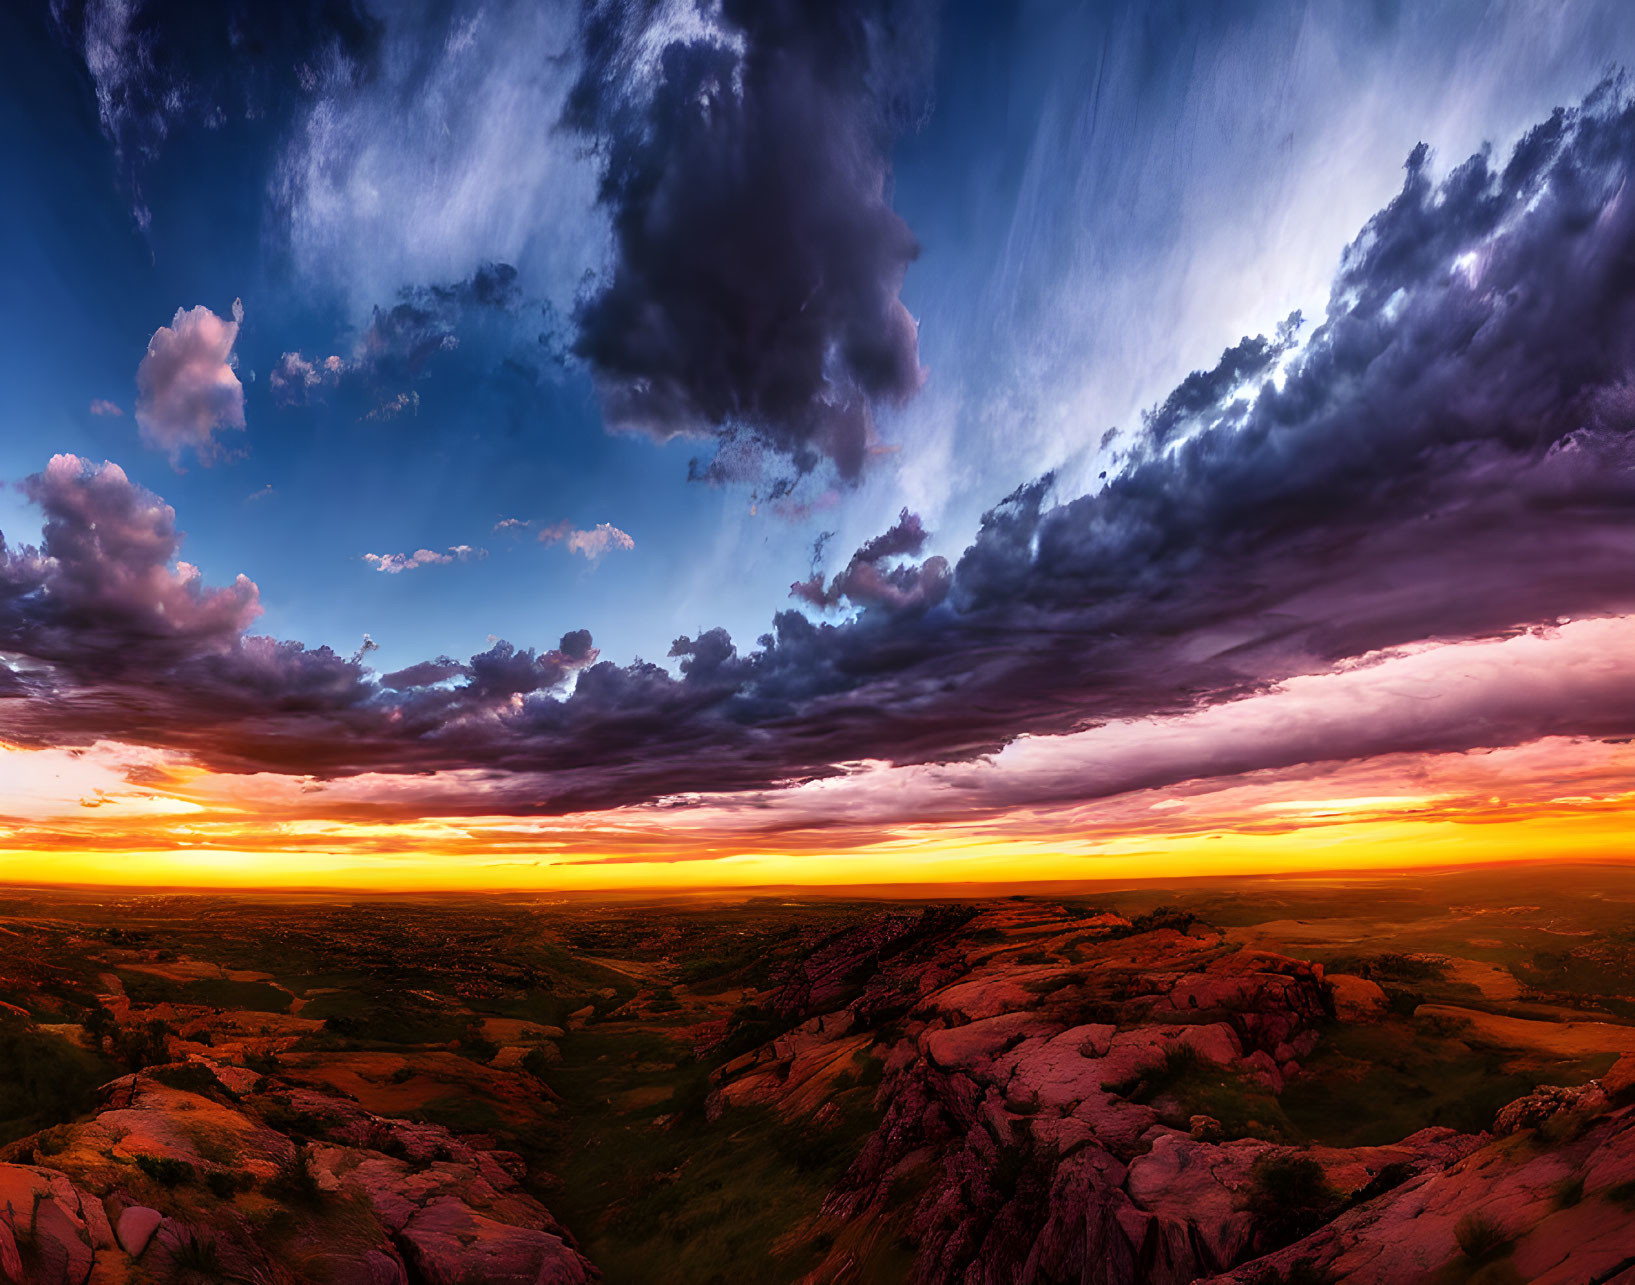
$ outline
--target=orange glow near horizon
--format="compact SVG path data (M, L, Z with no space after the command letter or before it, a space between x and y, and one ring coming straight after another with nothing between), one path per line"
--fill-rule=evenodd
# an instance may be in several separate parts
M1346 817L1341 800L1325 799L1315 817L1300 820L1251 818L1202 828L1127 834L1004 832L990 823L944 825L828 848L765 840L740 846L678 842L661 860L618 848L612 831L586 832L580 845L558 830L546 845L508 845L465 820L369 825L329 823L262 828L245 818L236 837L220 824L208 842L186 847L174 830L149 847L136 832L104 836L95 846L17 844L17 832L0 842L0 880L17 883L264 889L324 888L381 891L503 891L677 890L782 885L936 884L1127 880L1401 869L1528 860L1635 861L1635 799L1533 809L1423 810L1400 816L1392 799L1358 798L1360 816Z
M982 760L914 765L857 762L815 781L735 794L704 794L566 815L529 815L530 788L470 768L413 776L370 773L334 779L211 772L180 753L104 741L75 750L0 747L0 879L28 882L215 887L567 890L1123 879L1396 868L1539 859L1635 860L1635 742L1555 734L1495 748L1411 751L1394 745L1437 742L1443 728L1481 727L1499 711L1526 725L1565 702L1594 708L1635 682L1635 616L1469 643L1411 649L1290 681L1270 691L1182 715L1117 721L1054 737L1023 737Z

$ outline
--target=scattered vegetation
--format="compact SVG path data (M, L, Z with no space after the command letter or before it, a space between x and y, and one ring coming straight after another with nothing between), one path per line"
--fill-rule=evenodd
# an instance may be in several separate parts
M1128 927L1115 927L1109 930L1105 940L1114 940L1166 929L1185 934L1197 921L1197 916L1193 912L1169 905L1162 905L1131 919Z
M550 1068L554 1065L556 1060L543 1048L530 1048L523 1058L521 1064L524 1070L537 1079L545 1081Z
M1609 1187L1604 1194L1607 1200L1630 1210L1635 1210L1635 1180L1629 1180Z
M1331 1146L1390 1145L1424 1127L1442 1126L1473 1133L1489 1128L1498 1109L1542 1084L1580 1084L1605 1066L1592 1060L1518 1056L1515 1051L1490 1047L1414 1026L1397 1018L1374 1024L1338 1024L1328 1030L1314 1055L1305 1061L1302 1074L1286 1086L1278 1101L1301 1134Z
M196 1173L195 1168L190 1162L172 1157L143 1154L134 1157L136 1165L146 1175L164 1187L173 1188L192 1182Z
M292 1157L281 1164L279 1171L264 1183L263 1190L266 1195L285 1204L299 1208L317 1208L323 1203L324 1195L312 1170L308 1147L300 1146Z
M1328 971L1361 976L1382 985L1389 983L1418 983L1443 980L1448 974L1447 962L1433 957L1396 952L1383 952L1364 956L1336 956L1328 963Z
M144 1022L119 1023L105 1008L97 1007L87 1015L84 1026L88 1036L99 1049L106 1051L119 1066L128 1071L136 1071L170 1061L169 1039L175 1033L168 1023L158 1019L151 1019Z
M1477 1212L1472 1212L1461 1218L1455 1228L1455 1238L1461 1252L1473 1262L1485 1262L1501 1256L1510 1247L1511 1239L1501 1226L1493 1220Z
M1257 1240L1264 1252L1280 1248L1308 1235L1329 1221L1341 1209L1342 1201L1328 1183L1320 1165L1310 1157L1287 1153L1269 1153L1254 1164L1246 1205L1255 1225Z
M185 1002L210 1006L226 1011L246 1011L276 1013L285 1013L289 1011L292 995L282 988L266 982L219 979L204 979L189 983L186 987Z
M42 1032L24 1020L10 1020L0 1024L0 1143L5 1143L76 1118L93 1107L96 1087L111 1077L112 1069L106 1061L58 1037Z
M213 1283L223 1281L226 1277L218 1248L214 1240L202 1237L193 1232L187 1232L169 1251L169 1263L173 1279L180 1281L204 1280Z
M1139 1069L1126 1078L1107 1086L1113 1092L1132 1101L1147 1102L1162 1094L1184 1078L1195 1074L1209 1064L1191 1043L1180 1041L1169 1046L1156 1061Z
M210 1094L226 1094L225 1090L213 1072L197 1062L188 1062L154 1066L149 1073L157 1082L174 1089L203 1095Z

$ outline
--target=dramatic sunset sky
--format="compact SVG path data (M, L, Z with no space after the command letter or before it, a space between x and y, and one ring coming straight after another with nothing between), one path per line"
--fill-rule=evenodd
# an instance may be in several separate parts
M540 889L1098 878L1635 855L1635 81L1635 5L1544 0L945 3L922 0L633 0L629 2L25 0L0 6L0 268L7 332L0 354L0 879L80 882Z

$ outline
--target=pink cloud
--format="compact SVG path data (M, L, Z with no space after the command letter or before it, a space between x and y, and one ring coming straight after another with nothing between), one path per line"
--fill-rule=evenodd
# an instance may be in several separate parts
M217 454L216 432L245 429L243 386L235 372L233 350L243 313L242 305L235 300L231 320L225 320L203 306L178 310L170 326L161 326L152 337L137 372L138 399L135 413L142 440L150 447L167 452L174 465L184 450L190 449L206 464Z
M610 552L617 550L627 551L635 549L634 539L624 531L608 523L601 523L590 529L577 529L565 520L540 529L538 536L539 541L549 544L564 543L569 552L579 554L594 565ZM500 525L508 527L522 525L513 518Z
M325 358L306 358L300 351L288 351L283 354L269 376L269 384L276 399L285 404L305 402L312 392L324 386L334 386L353 365L335 354Z
M91 401L89 405L89 411L92 415L101 416L122 417L125 413L119 405L111 401L98 398Z
M1501 639L1427 646L1371 656L1328 673L1296 678L1262 694L1182 715L1116 720L1075 734L1021 738L994 755L967 762L897 766L881 762L853 764L845 774L786 789L692 796L661 809L664 827L720 837L811 829L876 832L926 825L976 824L1048 832L1156 832L1196 826L1193 801L1207 794L1212 822L1280 825L1330 812L1392 812L1460 799L1486 804L1489 796L1540 803L1628 788L1631 747L1594 739L1619 734L1635 708L1635 616L1581 621Z

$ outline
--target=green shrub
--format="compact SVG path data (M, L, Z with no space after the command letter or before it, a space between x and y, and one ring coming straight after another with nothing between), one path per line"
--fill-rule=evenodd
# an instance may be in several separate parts
M1251 1184L1246 1204L1261 1244L1268 1249L1280 1248L1306 1236L1329 1220L1340 1208L1342 1202L1329 1185L1320 1164L1308 1157L1298 1155L1269 1153L1256 1162L1251 1172Z
M521 1061L522 1068L531 1075L543 1082L546 1078L548 1071L555 1063L549 1053L543 1048L530 1048Z
M211 1282L218 1282L226 1279L219 1252L214 1241L202 1238L195 1233L189 1231L169 1252L169 1262L172 1278L179 1281L202 1279Z
M57 1126L39 1133L34 1140L34 1149L39 1156L51 1156L59 1154L66 1149L68 1141L68 1131L62 1126Z
M277 1173L264 1184L264 1193L274 1199L292 1206L312 1208L323 1203L323 1193L312 1171L308 1151L303 1147L281 1165Z
M168 1039L175 1032L162 1020L151 1020L145 1023L115 1026L109 1037L110 1052L129 1071L138 1071L154 1065L169 1063Z
M154 1067L150 1072L151 1078L170 1088L202 1095L214 1092L220 1093L225 1092L216 1076L204 1065L194 1062L168 1064Z
M212 1194L220 1198L226 1199L231 1197L238 1188L238 1178L232 1173L225 1170L209 1170L205 1176L205 1184Z
M1635 1209L1635 1179L1614 1185L1607 1189L1604 1194L1607 1199L1626 1208Z
M174 1158L143 1154L135 1157L135 1162L141 1171L164 1187L172 1188L191 1182L195 1175L195 1168L190 1162Z
M1510 1246L1510 1238L1499 1224L1482 1214L1472 1212L1460 1219L1455 1229L1455 1238L1462 1253L1472 1261L1481 1262L1500 1256Z

